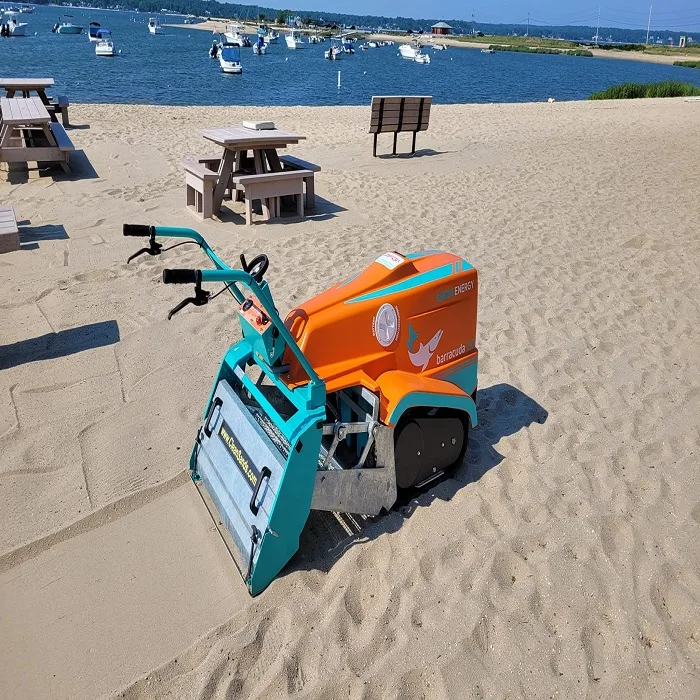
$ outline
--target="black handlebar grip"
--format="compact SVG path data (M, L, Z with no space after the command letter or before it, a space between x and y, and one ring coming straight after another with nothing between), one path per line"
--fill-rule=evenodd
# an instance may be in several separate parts
M163 269L163 283L168 284L181 284L196 283L201 281L201 271L193 269Z
M123 235L126 236L142 237L146 237L150 236L152 231L154 227L148 225L132 224L123 224Z

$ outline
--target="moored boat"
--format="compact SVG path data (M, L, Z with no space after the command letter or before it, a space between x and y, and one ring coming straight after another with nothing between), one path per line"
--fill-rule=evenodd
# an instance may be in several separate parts
M155 35L161 35L165 33L162 27L158 18L149 18L148 23L148 29L150 34Z
M329 60L340 60L343 56L343 50L341 46L336 39L331 39L331 45L329 49L324 52L324 57Z
M63 15L63 21L60 21L54 25L52 32L59 34L68 34L75 35L79 34L83 31L83 27L72 23L72 15Z
M399 46L399 52L402 58L410 60L415 60L415 57L421 53L421 47L416 43L412 44L403 44Z
M0 24L0 35L10 37L25 37L28 24L25 22L19 22L17 18L17 13L9 10L5 12Z
M113 41L109 38L99 39L96 43L95 50L96 56L111 57L115 56L116 52Z
M247 36L241 31L245 28L241 24L236 22L237 23L228 24L224 33L225 41L230 44L236 44L241 47L250 47L251 43Z
M222 71L228 74L242 74L242 68L240 60L240 44L234 44L224 43L219 53L219 60Z
M285 36L285 41L289 49L301 49L305 48L305 45L299 34L296 31L292 30L287 34Z

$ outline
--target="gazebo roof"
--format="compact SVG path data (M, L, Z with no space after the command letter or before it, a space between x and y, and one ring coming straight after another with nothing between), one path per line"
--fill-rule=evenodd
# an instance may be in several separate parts
M452 29L452 27L446 23L441 21L431 26L433 27L430 28L441 28Z

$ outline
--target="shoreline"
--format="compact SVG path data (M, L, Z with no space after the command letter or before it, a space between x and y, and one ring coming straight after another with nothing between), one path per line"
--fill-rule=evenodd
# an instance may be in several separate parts
M676 61L687 61L700 60L700 54L684 54L680 53L676 55L660 54L646 54L642 52L632 52L598 49L594 47L581 45L586 50L590 50L594 58L610 58L618 60L628 60L652 63L671 65ZM185 29L197 29L201 31L206 31L223 33L227 24L235 20L212 19L196 24L165 24L161 26ZM481 42L463 41L453 38L436 36L433 41L420 41L427 47L436 44L445 44L450 48L483 49L489 46L489 42ZM394 41L397 45L411 40L409 36L402 37L390 34L374 33L367 34L368 40ZM240 22L245 28L245 33L254 34L257 28L257 24ZM304 34L317 33L312 30L297 30ZM286 28L272 27L282 34ZM421 35L420 36L430 37L433 35Z
M0 201L15 208L23 249L1 255L0 368L0 660L0 697L27 699L263 697L463 698L479 687L494 697L699 697L700 579L693 575L700 553L698 500L700 291L695 173L700 104L658 99L436 105L410 157L411 134L399 136L399 156L391 157L392 136L383 133L373 158L368 106L190 106L71 104L72 175L31 171L0 175ZM168 318L168 311L192 289L162 284L163 268L199 269L208 264L198 245L165 246L160 255L127 260L146 240L121 235L123 223L194 228L228 264L265 252L271 263L265 278L281 316L387 253L446 249L478 269L478 425L471 430L465 459L454 474L404 505L372 519L311 512L291 565L258 597L251 599L189 476L188 460L218 365L240 333L228 294ZM183 160L216 151L199 131L250 119L268 120L305 138L287 152L322 167L315 177L316 211L246 227L244 202L227 201L218 219L200 220L187 211ZM352 334L374 333L365 323Z

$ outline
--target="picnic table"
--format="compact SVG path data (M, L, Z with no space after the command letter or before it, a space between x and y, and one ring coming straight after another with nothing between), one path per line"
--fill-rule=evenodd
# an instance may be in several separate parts
M71 172L68 166L69 154L74 148L61 124L51 122L51 117L41 99L36 96L27 98L0 98L0 162L13 163L42 162L59 162L66 172Z
M11 98L15 96L15 93L20 92L24 98L29 97L31 92L36 92L45 105L50 104L50 100L46 94L46 89L50 88L54 86L54 80L51 78L0 78L0 88L6 89L6 97Z
M276 129L255 130L240 126L199 130L205 139L212 141L224 149L218 168L218 175L214 188L213 211L219 211L234 172L260 175L270 172L282 172L283 166L277 151L307 138L297 134ZM247 155L252 151L252 158Z
M64 125L68 125L68 111L69 103L66 97L60 96L54 101L46 94L46 90L54 86L54 80L51 78L0 78L0 89L5 89L6 97L13 98L18 93L25 98L32 97L31 93L36 93L49 112L53 121L57 120L56 113L60 112L62 116Z

